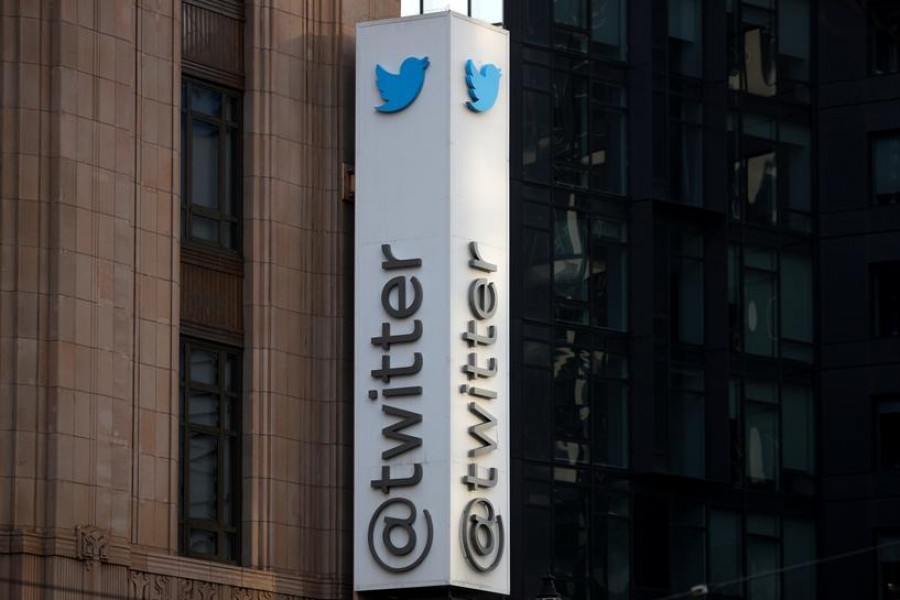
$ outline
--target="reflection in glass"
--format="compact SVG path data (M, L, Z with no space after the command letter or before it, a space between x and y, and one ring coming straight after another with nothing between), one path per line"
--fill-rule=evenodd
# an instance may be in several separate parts
M702 344L704 340L704 287L703 264L702 260L672 257L671 261L670 280L670 322L672 326L671 336L674 341L695 344Z
M193 204L216 210L219 208L218 192L219 172L218 164L219 126L196 119L192 119L191 162L190 168L191 178L191 193L190 197Z
M730 511L712 510L709 516L709 581L720 582L740 580L742 574L742 561L741 520L739 515ZM741 596L741 584L737 583L727 587L716 589L725 595Z
M555 23L584 29L587 25L586 19L587 17L585 0L553 0L553 19Z
M784 517L783 522L783 558L782 562L785 566L806 564L814 561L816 556L815 529L813 521L809 519L790 517ZM785 571L783 575L783 592L782 597L794 600L814 600L818 597L816 593L816 569L814 564L802 568Z
M753 270L746 270L744 278L745 284L745 322L744 349L746 353L768 356L774 356L776 338L774 317L776 309L776 296L774 275L769 272Z
M746 429L745 433L746 447L746 472L750 485L768 487L777 485L779 469L778 464L778 413L777 406L754 402L748 402L746 408Z
M705 477L705 423L704 374L702 370L691 368L674 368L670 369L669 402L669 438L670 466L673 473L690 477Z
M522 141L523 153L523 176L528 180L543 182L549 181L550 167L549 157L550 153L551 129L548 117L550 113L550 98L545 94L525 89L523 93L523 137Z
M620 60L624 58L625 16L625 11L622 0L594 0L591 4L591 36L595 52L601 57Z
M670 187L674 198L691 205L703 206L703 143L702 108L701 103L672 96L670 108L670 148L669 155L671 183Z
M700 8L701 0L669 0L668 5L669 63L672 72L686 75L699 76L702 69L702 62L701 43L702 35L701 12Z
M195 519L205 519L214 520L217 516L217 440L215 436L196 434L191 434L189 442L190 477L188 517Z
M199 349L192 349L190 355L190 381L197 383L201 383L214 385L217 383L218 363L218 353Z
M810 257L801 254L783 253L781 259L780 281L781 285L781 316L780 321L782 338L802 342L813 343L813 293L812 270Z
M758 515L747 515L747 531L748 535L747 546L747 594L748 600L779 600L780 596L779 583L780 577L776 572L780 564L780 554L777 518ZM776 573L769 576L759 577L762 573Z
M214 117L219 117L222 105L222 93L195 85L190 87L190 107L192 111Z
M216 556L217 552L216 532L193 529L190 532L189 546L191 554Z

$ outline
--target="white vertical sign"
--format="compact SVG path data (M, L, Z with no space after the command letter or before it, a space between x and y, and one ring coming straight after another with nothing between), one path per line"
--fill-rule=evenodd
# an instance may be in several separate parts
M354 585L358 591L450 585L509 594L509 417L508 120L509 41L504 30L449 12L360 24L357 32L356 111L355 379Z

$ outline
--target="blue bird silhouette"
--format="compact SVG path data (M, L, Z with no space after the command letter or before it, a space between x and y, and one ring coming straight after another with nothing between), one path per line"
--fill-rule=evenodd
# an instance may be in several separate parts
M479 72L470 58L466 63L466 81L469 95L473 101L465 103L468 108L476 112L482 112L491 108L495 102L498 94L501 71L495 64L484 64Z
M378 111L388 113L400 111L410 105L416 98L420 92L424 83L425 69L430 65L428 57L419 58L413 57L407 57L401 65L399 74L390 73L380 65L376 65L376 84L384 103L374 108Z

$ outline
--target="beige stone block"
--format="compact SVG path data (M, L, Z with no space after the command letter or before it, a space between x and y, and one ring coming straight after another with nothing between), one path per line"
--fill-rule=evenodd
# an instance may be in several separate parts
M76 154L75 158L80 162L90 164L95 164L94 155L94 150L96 131L95 123L92 120L79 117L76 120Z
M56 384L61 387L73 389L75 382L75 344L68 342L60 341L55 343L51 353L50 362L50 385Z
M176 223L172 220L179 216L179 212L176 208L178 201L178 197L170 193L161 191L157 193L157 207L156 230L161 236L171 236L174 231L179 231L180 223ZM172 243L177 243L174 239Z
M76 109L76 114L81 117L92 119L94 118L94 96L93 92L94 84L94 78L90 72L79 71L76 75L76 81L77 89L76 94L77 98Z
M101 10L101 32L98 36L99 67L97 73L102 78L113 84L116 78L116 40L113 34L114 24L112 28L108 28L104 27L104 21L111 20L112 10Z
M37 132L41 131L42 124L41 121L42 112L37 110L27 109L21 109L18 113L19 128L18 149L20 153L36 155L41 152L40 143L41 139ZM13 131L11 127L8 131Z
M94 292L93 259L88 254L76 253L75 258L75 270L76 278L75 283L76 297L87 300L92 300Z
M84 28L93 29L94 25L94 19L95 15L94 10L94 0L73 0L77 2L77 22L79 26Z
M77 523L89 523L93 521L93 516L92 511L94 492L95 487L83 484L80 485L76 482L72 487L72 499L73 517Z
M87 485L93 483L93 459L92 446L95 442L91 439L76 436L72 438L72 450L74 458L73 463L73 482Z
M116 170L122 174L133 175L135 167L134 158L135 154L134 141L134 136L130 134L128 130L117 129L116 134Z
M130 402L114 398L111 402L112 419L111 428L111 438L118 444L129 444L132 436L132 407ZM126 454L121 460L128 459L127 469L130 474L130 454ZM116 474L116 456L114 453L114 480L118 480Z
M143 408L148 409L155 409L156 399L156 379L155 368L145 365L138 366L138 374L139 398L138 405Z
M126 400L130 403L133 397L134 370L134 366L131 359L131 353L123 354L117 352L113 354L113 394L115 398ZM130 439L131 435L131 429L130 424L127 428L118 430L119 434L124 439Z
M97 123L97 134L99 138L99 147L97 153L98 159L97 164L103 169L109 171L115 170L116 166L116 130L113 125L104 123ZM96 202L97 196L96 181L95 180L94 197Z
M114 310L113 332L114 348L115 352L131 355L133 351L133 340L134 336L133 329L133 313L125 309L116 307Z
M130 491L112 491L111 513L110 530L113 535L123 537L130 534L131 524L131 496Z
M113 356L112 352L104 351L99 351L95 353L97 368L97 392L107 397L113 396ZM108 431L106 435L112 435Z
M58 434L51 437L50 452L50 456L52 463L49 470L51 477L64 481L73 481L74 477L75 452L74 448L73 437L65 434Z
M155 486L154 495L154 499L164 504L170 501L170 489L169 485L170 477L170 461L164 458L158 458L153 461L155 466L154 482Z
M124 84L130 87L134 85L135 61L135 51L134 46L131 40L133 37L133 31L128 33L127 39L116 39L116 46L115 61L116 81L121 84Z
M95 180L95 194L97 210L106 215L115 216L115 173L111 170L106 170L102 169L97 172ZM111 221L108 225L112 232L112 225Z
M151 321L144 319L139 319L139 325L138 342L140 351L139 360L142 364L155 364L156 354L156 325Z
M96 55L96 33L91 29L83 27L79 27L76 34L77 38L77 69L84 73L93 73Z

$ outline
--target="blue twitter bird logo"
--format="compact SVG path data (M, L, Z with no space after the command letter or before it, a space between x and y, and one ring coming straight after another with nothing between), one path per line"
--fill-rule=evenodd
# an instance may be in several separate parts
M484 64L479 72L470 58L466 63L466 81L469 95L472 101L465 103L469 109L476 112L483 112L491 108L495 102L499 91L499 83L501 71L495 64Z
M376 65L376 85L385 104L374 107L377 111L388 113L397 112L403 110L415 100L422 88L425 76L425 70L429 65L428 57L419 58L413 57L407 57L401 65L399 74L390 73L380 65Z

